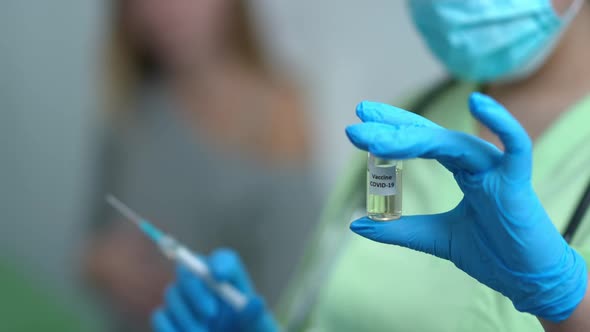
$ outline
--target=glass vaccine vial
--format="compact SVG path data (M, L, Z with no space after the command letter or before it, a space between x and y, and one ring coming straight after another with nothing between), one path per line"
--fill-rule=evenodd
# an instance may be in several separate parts
M402 214L402 173L403 175L402 161L398 160L389 160L376 157L369 153L368 157L367 176L367 213L369 218L375 221L389 221L399 219Z

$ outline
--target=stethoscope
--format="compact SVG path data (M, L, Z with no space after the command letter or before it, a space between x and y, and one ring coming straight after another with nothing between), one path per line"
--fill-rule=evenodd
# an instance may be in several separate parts
M567 224L562 236L570 244L590 206L590 181L589 181L583 194ZM420 97L410 110L418 114L423 114L425 111L436 99L458 83L455 79L445 79L445 80L428 91Z

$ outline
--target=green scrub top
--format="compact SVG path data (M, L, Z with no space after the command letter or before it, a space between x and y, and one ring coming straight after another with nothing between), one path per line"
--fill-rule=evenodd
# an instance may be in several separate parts
M330 201L318 231L295 279L287 292L280 313L290 330L329 331L382 331L495 332L499 331L542 332L542 327L533 315L518 312L506 297L488 288L458 269L450 262L404 248L376 243L355 235L347 229L356 209L364 214L366 179L366 152L361 152L351 162L349 170ZM542 202L558 229L563 231L590 178L590 129L590 96L574 105L565 113L534 143L534 159L533 184ZM453 209L463 197L451 174L435 161L423 160L404 161L403 201L404 215L438 213ZM435 99L425 111L424 116L447 128L473 134L477 131L476 121L470 115L467 103L469 94L478 88L474 85L457 83ZM583 254L590 252L590 212L581 225L571 244Z

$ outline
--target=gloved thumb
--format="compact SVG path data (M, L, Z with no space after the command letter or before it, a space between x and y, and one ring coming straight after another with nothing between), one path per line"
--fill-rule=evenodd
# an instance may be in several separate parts
M380 222L374 221L366 217L356 220L350 225L350 229L354 232L364 237L377 242L401 246L414 250L430 254L447 260L450 258L451 224L451 212L433 215L426 215L406 216L394 221L386 222Z
M242 263L242 260L236 252L230 249L222 248L214 251L208 258L208 264L212 273L216 279L215 280L228 282L236 286L240 290L249 295L255 293L252 283L245 268Z

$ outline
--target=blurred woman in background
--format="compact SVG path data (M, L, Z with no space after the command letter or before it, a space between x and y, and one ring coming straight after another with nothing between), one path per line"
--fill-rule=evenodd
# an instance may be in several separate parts
M242 254L263 294L272 302L291 271L291 263L280 258L298 256L302 241L315 218L313 189L306 166L309 149L301 103L290 83L270 73L256 43L244 2L237 0L184 0L171 2L160 0L116 0L115 5L113 49L109 88L112 93L111 122L100 195L110 191L194 249L204 253L218 246L232 246ZM86 266L89 277L109 298L117 312L125 315L125 320L143 323L161 300L165 285L172 276L172 269L138 231L116 218L101 204L96 220L97 232L87 254Z

